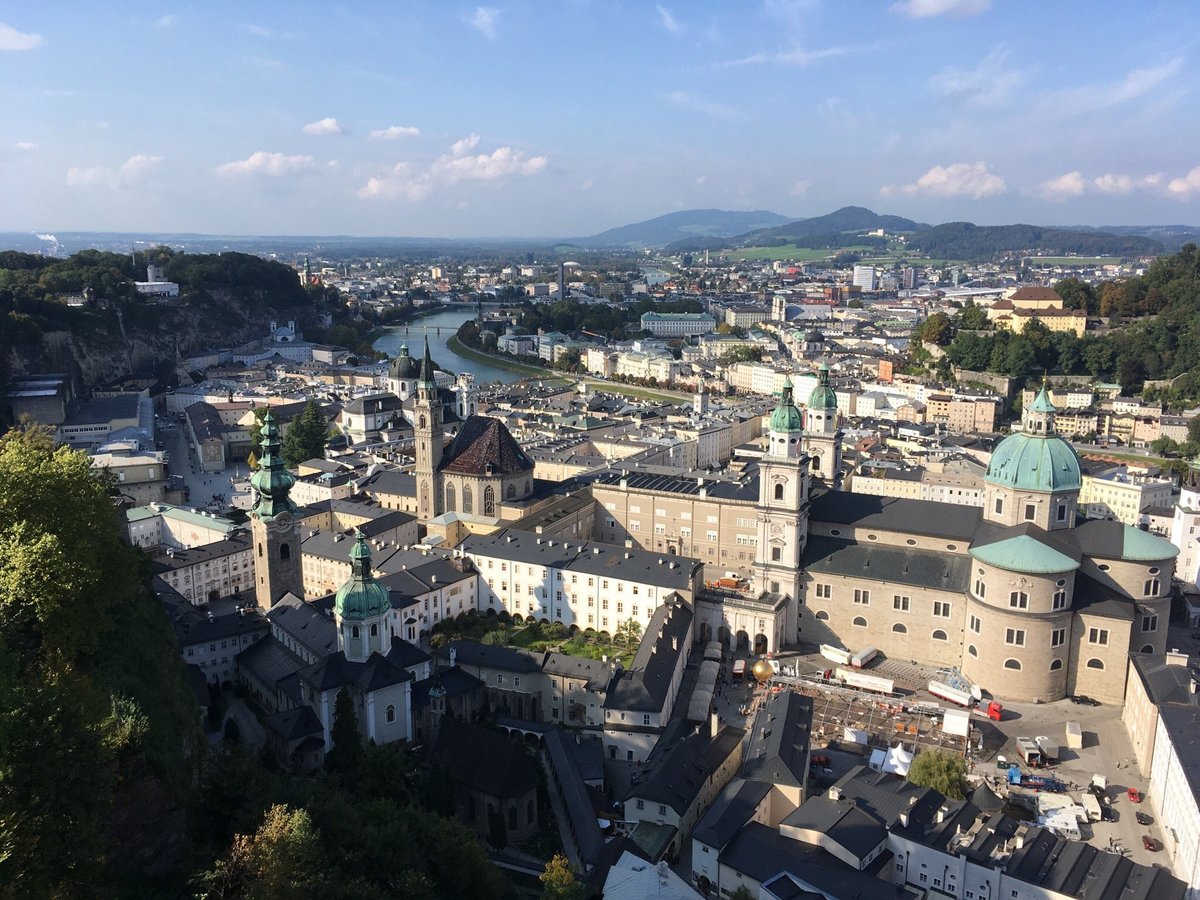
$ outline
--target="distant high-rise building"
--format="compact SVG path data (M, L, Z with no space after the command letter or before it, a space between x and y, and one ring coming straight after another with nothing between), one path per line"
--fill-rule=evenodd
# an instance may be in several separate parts
M905 267L902 272L902 288L905 290L915 290L917 278L916 269L912 267Z
M876 274L874 266L860 266L856 265L853 270L853 285L859 287L864 291L874 291L876 287Z

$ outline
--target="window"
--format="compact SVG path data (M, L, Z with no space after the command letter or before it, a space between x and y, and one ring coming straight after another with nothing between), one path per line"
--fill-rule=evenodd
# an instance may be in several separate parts
M648 727L651 723L651 715L648 713L643 713L643 725Z
M893 624L892 630L894 633L907 634L907 628L904 624L900 623Z
M832 586L829 584L821 584L819 583L815 585L815 595L817 599L831 599L831 590Z
M978 651L974 645L969 645L967 649L970 656L974 657L978 657Z
M931 638L936 641L947 641L948 637L947 633L943 630L938 629L932 632Z
M352 626L352 639L358 639L360 635L359 628L356 624L355 626Z
M1157 630L1158 615L1144 615L1142 618L1142 632L1153 632Z
M1062 669L1063 663L1062 659L1053 659L1050 664L1050 671L1057 671Z
M910 608L910 598L906 596L894 595L893 602L893 609L896 611L908 612Z
M281 560L290 560L290 546L287 542L280 545L279 553Z
M1051 638L1051 645L1053 649L1061 646L1065 643L1065 628L1057 628L1052 631Z
M462 510L464 514L473 514L473 494L470 485L464 485L462 492Z
M1104 670L1105 666L1103 661L1097 658L1090 658L1086 664L1087 668L1099 670Z
M771 547L771 555L772 561L780 561L782 557L782 552L781 548L777 547Z
M867 621L864 617L858 616L853 619L852 625L858 627L867 627Z
M446 494L445 506L447 512L456 512L456 498L454 485L448 483L446 486L445 496Z
M1025 629L1020 629L1006 628L1005 643L1014 646L1024 646L1025 642Z
M386 723L393 723L395 720L395 709L394 705L388 705L386 709L385 717Z
M970 630L975 633L980 633L981 629L981 620L973 614L970 618L969 625Z
M995 514L1001 514L1003 510L1003 498L996 497L994 505L994 510Z
M1150 597L1154 597L1158 595L1160 591L1160 582L1158 578L1152 578L1145 581L1143 587L1144 596Z
M497 684L504 684L504 673L497 673L496 680Z
M1036 506L1031 503L1027 503L1024 508L1024 520L1030 521L1034 519L1036 515Z
M1060 504L1057 508L1057 521L1062 522L1066 521L1068 508L1066 504Z
M870 591L865 589L855 589L853 603L861 605L869 605L870 599Z
M933 604L933 613L934 617L951 617L952 603L945 601L935 601Z
M495 514L495 492L492 486L488 485L484 490L483 495L483 505L482 512L485 517L493 517Z
M1100 645L1108 645L1109 631L1105 629L1093 627L1089 629L1089 643Z
M819 621L828 621L829 615L827 611L822 610L818 610L815 614L815 618Z
M666 808L665 804L659 804L658 810L660 815L666 815Z
M1065 590L1057 590L1052 596L1052 610L1059 610L1065 608L1067 604L1067 596Z
M1004 664L1004 668L1012 670L1021 670L1021 664L1018 660L1011 658L1005 660Z
M982 578L977 578L974 584L974 594L981 599L985 597L986 589L986 585Z
M774 487L774 499L780 501L784 499L784 488L783 484L779 484L777 483Z
M370 635L373 637L377 637L379 633L377 624L372 624L370 627Z
M1028 594L1020 591L1014 591L1010 593L1010 608L1024 609L1028 609Z
M506 499L515 499L515 485L511 483L506 486ZM612 528L612 525L608 526Z
M644 810L644 800L638 799L636 802L636 808L640 810Z

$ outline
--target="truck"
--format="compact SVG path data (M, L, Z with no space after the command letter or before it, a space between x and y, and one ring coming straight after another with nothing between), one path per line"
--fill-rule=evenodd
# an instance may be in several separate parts
M1071 749L1082 749L1083 743L1082 729L1079 723L1074 721L1068 721L1065 725L1066 746Z
M1099 800L1095 795L1089 792L1084 792L1081 796L1080 800L1081 804L1087 812L1088 822L1098 822L1102 820L1102 812Z
M967 708L973 706L975 701L970 692L956 688L946 683L934 680L928 683L927 688L932 695Z
M1044 765L1044 757L1036 741L1028 737L1016 737L1017 752L1026 765L1036 768Z
M892 694L894 690L894 683L892 679L872 675L862 672L839 667L835 671L836 678L847 685L865 690L888 694Z
M869 645L851 656L850 663L853 668L860 669L870 663L878 654L877 649Z
M851 663L852 655L848 650L831 645L825 644L820 645L820 652L821 656L830 661L842 665L848 665Z
M732 676L732 680L733 684L740 684L745 674L746 668L746 663L745 659L738 659L733 663Z
M1059 744L1048 736L1036 736L1035 741L1045 760L1049 763L1054 763L1058 761L1059 755Z

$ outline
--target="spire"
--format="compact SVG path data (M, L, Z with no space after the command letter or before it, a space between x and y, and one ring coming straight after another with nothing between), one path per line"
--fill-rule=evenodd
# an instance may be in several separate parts
M351 562L351 577L339 589L335 597L335 613L341 620L360 620L385 614L390 608L390 594L387 588L376 579L372 571L370 547L361 530L355 529L356 539L349 555Z
M770 430L775 433L798 432L803 430L803 418L793 399L793 387L790 377L786 375L779 395L779 402L770 419Z
M433 384L433 366L429 346L427 332L426 330L424 345L424 351L419 378L421 382Z
M281 436L272 412L268 409L259 432L262 436L262 448L258 469L251 478L251 484L257 493L257 501L253 511L260 519L270 520L284 512L295 512L296 506L289 498L290 488L295 484L295 477L285 466L281 450Z

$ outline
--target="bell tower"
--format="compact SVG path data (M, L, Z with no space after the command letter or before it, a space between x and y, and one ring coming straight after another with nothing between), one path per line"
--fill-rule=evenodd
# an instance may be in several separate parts
M444 508L442 501L440 480L438 471L443 455L444 430L442 419L442 407L435 381L427 337L417 386L413 420L416 461L414 471L416 482L418 518L426 521L439 515Z
M265 612L288 592L300 598L304 597L299 526L294 517L295 506L288 494L296 478L286 469L281 452L281 437L273 414L268 410L261 427L262 449L258 470L251 476L251 484L257 495L257 501L251 513L251 531L254 547L255 592L258 607Z
M830 488L840 489L842 464L841 453L841 444L843 433L839 427L837 397L829 382L829 368L823 362L818 369L818 382L810 394L805 414L805 437L811 458L812 474L824 481Z
M779 402L770 419L768 448L759 464L758 545L755 569L755 586L758 592L789 596L794 604L800 598L801 562L806 541L810 483L808 459L802 444L804 425L803 416L794 403L791 380L787 377L779 396Z

